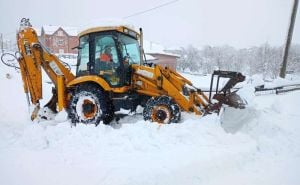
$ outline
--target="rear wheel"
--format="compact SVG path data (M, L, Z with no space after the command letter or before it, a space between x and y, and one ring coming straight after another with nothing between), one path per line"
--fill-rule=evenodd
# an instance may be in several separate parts
M168 96L161 96L153 98L152 98L148 100L145 107L143 112L144 120L151 120L151 121L163 124L167 124L172 122L176 123L180 120L181 116L181 112L178 104L177 104Z
M89 84L85 84L77 87L73 94L69 104L69 117L74 124L81 122L87 124L94 124L98 125L102 119L104 124L108 124L113 119L114 113L114 108L112 102L108 96L109 95L97 86Z

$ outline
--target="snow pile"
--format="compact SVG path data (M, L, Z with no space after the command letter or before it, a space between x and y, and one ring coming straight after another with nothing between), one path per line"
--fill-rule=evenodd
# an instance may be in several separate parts
M279 185L284 184L295 185L299 184L300 156L300 115L299 111L300 103L300 91L279 95L261 96L257 97L253 96L253 86L245 81L244 88L239 91L248 99L248 108L243 111L245 117L241 122L225 125L219 124L226 118L214 114L202 117L187 113L182 113L182 120L179 124L159 125L143 121L141 114L126 117L120 120L121 124L103 125L97 126L79 124L75 127L71 127L70 121L64 121L65 112L58 116L55 120L36 123L29 120L26 102L22 87L20 75L11 70L12 79L7 79L5 75L7 69L0 63L0 81L2 88L0 98L0 184L10 185L55 184L96 184L118 185L128 184L132 185L149 184L196 184L246 184ZM210 83L209 76L196 76L191 75L187 76L198 86L205 86ZM50 98L51 86L45 83L45 96Z
M250 83L254 86L257 86L264 85L265 88L272 88L280 86L289 85L300 84L300 76L297 75L287 74L285 79L281 78L272 79L266 80L262 80L262 76L260 75L255 75L247 79L248 83Z

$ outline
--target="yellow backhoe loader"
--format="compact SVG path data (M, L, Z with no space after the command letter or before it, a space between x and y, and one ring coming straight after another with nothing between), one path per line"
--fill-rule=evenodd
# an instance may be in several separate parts
M43 98L42 93L42 68L54 84L53 95L50 101L45 106L55 112L66 110L70 119L74 123L98 124L102 121L104 124L108 124L116 117L114 113L122 108L134 111L138 105L144 106L143 115L144 119L160 123L164 123L179 122L181 115L181 111L193 112L198 115L205 115L214 112L218 112L223 104L238 108L244 108L245 104L235 92L229 92L236 83L244 81L245 77L241 73L226 71L216 71L213 73L209 95L205 95L203 91L193 86L191 82L175 71L168 68L157 65L150 66L144 59L142 29L138 32L126 26L104 27L94 27L79 33L78 58L76 76L53 54L48 51L38 39L36 32L31 26L28 19L23 18L17 36L17 42L19 50L18 60L23 81L24 89L28 99L35 107L31 116L32 120L39 116L40 108L40 100ZM220 90L218 90L220 77L229 78L228 83ZM214 77L217 77L216 89L213 88Z

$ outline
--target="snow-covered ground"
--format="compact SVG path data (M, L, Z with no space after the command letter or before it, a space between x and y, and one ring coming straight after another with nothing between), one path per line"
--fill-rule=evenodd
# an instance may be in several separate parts
M201 117L188 113L183 113L180 124L160 125L143 121L141 114L123 118L121 124L109 126L103 125L96 126L79 124L71 129L70 122L46 121L38 123L30 121L20 76L13 69L7 68L0 63L0 70L0 185L70 185L84 184L93 185L122 185L183 184L196 185L225 184L298 185L300 181L300 91L291 92L281 95L254 96L253 84L259 83L255 77L253 82L246 81L239 93L248 100L248 106L246 110L235 111L239 114L233 114L226 109L221 115L209 115L205 117ZM207 86L210 82L210 76L185 75L198 86ZM45 96L49 97L50 87L44 82L46 90ZM7 79L6 73L10 74L11 79Z

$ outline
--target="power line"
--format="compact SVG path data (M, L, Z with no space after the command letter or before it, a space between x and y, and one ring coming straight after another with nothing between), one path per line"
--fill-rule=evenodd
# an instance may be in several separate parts
M149 9L135 13L124 17L122 18L125 19L139 15L143 14L147 12L152 11L159 8L172 4L180 0L172 0L174 1L170 1L166 3L159 5Z

